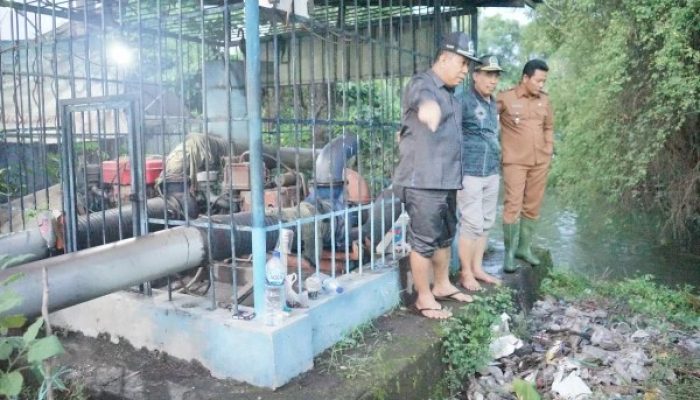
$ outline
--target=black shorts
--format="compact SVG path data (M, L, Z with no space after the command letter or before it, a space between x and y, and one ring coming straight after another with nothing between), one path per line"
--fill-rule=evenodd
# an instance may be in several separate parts
M431 258L436 249L450 247L456 232L457 221L456 210L456 190L439 190L403 188L402 199L405 203L407 212L410 217L410 223L407 232L407 240L413 250L427 258Z

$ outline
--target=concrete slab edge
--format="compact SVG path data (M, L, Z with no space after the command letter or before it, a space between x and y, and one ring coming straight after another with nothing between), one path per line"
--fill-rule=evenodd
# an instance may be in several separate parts
M229 378L249 383L256 386L276 389L303 372L313 368L313 357L332 345L357 326L389 311L398 304L399 292L398 270L394 268L375 273L349 274L338 279L345 289L343 294L332 296L328 295L312 302L311 309L295 310L280 326L267 327L257 318L253 321L241 321L232 319L229 312L223 309L209 310L209 299L174 293L172 302L167 300L167 293L156 291L151 298L132 292L117 292L52 314L54 325L92 337L107 333L113 341L126 340L136 348L161 351L185 361L196 360L209 370L215 378Z

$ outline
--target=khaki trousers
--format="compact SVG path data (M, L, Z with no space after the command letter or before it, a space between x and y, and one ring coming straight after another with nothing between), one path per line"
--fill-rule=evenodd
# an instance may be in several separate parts
M459 212L459 229L460 235L473 240L488 236L488 232L494 225L496 216L500 178L498 174L483 177L464 175L462 182L463 189L457 191L457 205Z
M529 166L513 164L503 164L503 175L505 192L503 218L503 222L507 224L511 224L516 222L521 213L523 217L534 220L539 218L541 205L544 195L550 162L533 166Z

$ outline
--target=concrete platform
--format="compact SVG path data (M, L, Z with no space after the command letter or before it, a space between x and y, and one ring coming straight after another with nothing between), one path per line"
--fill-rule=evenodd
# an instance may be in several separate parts
M301 374L276 390L253 386L240 381L214 378L207 368L196 362L186 362L162 352L136 348L124 341L115 344L104 336L96 338L70 333L61 339L67 351L59 360L59 364L71 369L70 378L86 385L95 399L125 400L266 399L314 400L319 399L357 400L380 399L441 399L445 388L441 381L444 370L441 358L439 323L413 315L403 307L397 307L372 321L371 326L343 341L344 344L333 346L313 359L314 368ZM537 287L552 265L551 257L548 252L540 250L536 252L543 260L543 265L535 269L524 265L520 272L503 277L507 284L518 292L518 303L525 308L536 295ZM495 273L503 255L498 251L486 255L487 268ZM410 281L409 266L405 261L398 270L402 282ZM403 298L410 299L411 295L406 286L402 286ZM227 350L220 346L222 352Z
M136 348L162 352L184 361L195 361L208 370L214 378L233 379L257 386L275 389L314 366L313 359L356 327L393 309L399 303L399 273L396 267L376 272L352 273L338 278L345 291L338 295L323 295L312 301L309 309L297 309L279 326L266 326L259 317L249 321L233 319L226 309L210 310L209 299L182 294L174 294L173 301L168 301L166 292L156 291L152 297L130 292L118 292L52 314L52 323L56 326L91 337L106 335L114 341L126 341Z

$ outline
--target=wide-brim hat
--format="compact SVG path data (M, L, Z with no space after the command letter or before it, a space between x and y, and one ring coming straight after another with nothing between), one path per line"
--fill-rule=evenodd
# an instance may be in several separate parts
M462 32L452 32L443 38L441 49L455 53L477 63L481 63L481 60L475 56L474 46L468 35Z
M480 58L480 64L477 64L475 68L476 71L493 72L503 72L504 70L500 65L498 57L491 55L485 55Z

